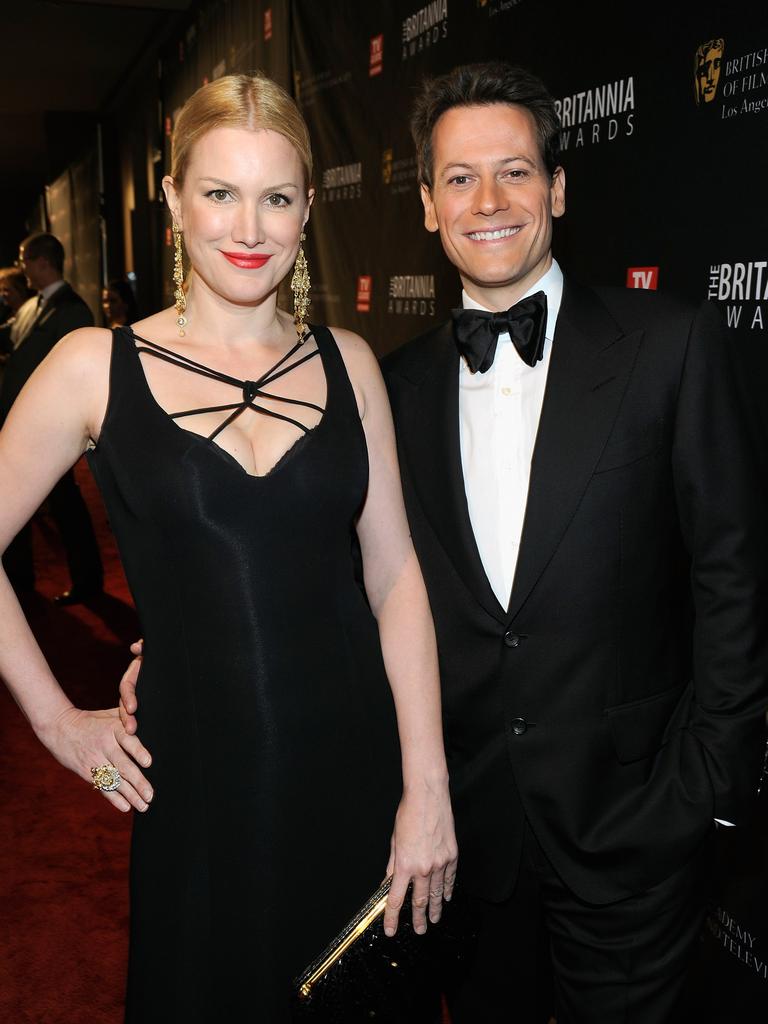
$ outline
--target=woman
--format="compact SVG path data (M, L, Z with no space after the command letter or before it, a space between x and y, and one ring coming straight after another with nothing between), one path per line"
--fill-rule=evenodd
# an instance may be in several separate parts
M130 325L138 319L138 311L135 297L130 283L123 279L111 279L103 290L101 302L105 326L112 328Z
M128 328L78 330L62 341L19 396L0 438L0 544L5 546L59 476L88 447L145 631L138 728L154 757L121 727L116 709L94 713L74 709L51 675L6 581L0 577L0 670L42 741L62 763L98 785L117 808L137 810L132 844L132 934L126 1019L133 1024L287 1021L290 981L335 935L387 872L395 874L386 919L391 932L411 880L416 931L437 917L455 876L456 851L441 734L436 655L430 614L403 509L390 415L376 360L361 339L347 331L303 326L301 237L313 198L307 129L290 97L264 77L228 76L202 88L185 104L174 129L172 174L163 181L177 239L177 304ZM296 260L297 323L276 305L277 288ZM367 603L353 572L352 529L362 550ZM183 291L181 236L192 265Z

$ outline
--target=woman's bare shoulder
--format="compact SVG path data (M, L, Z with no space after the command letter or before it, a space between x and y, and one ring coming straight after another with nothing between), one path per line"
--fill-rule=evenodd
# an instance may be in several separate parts
M67 367L74 371L84 371L109 362L111 350L112 332L106 328L94 327L83 327L75 330L64 336L53 349L47 360L57 363L60 368Z
M348 367L356 367L359 373L379 375L377 358L367 341L357 333L342 327L333 326L329 328Z

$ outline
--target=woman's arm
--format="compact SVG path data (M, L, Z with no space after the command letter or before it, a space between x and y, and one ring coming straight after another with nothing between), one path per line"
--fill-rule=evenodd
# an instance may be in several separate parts
M0 434L0 553L4 550L50 492L57 480L72 466L85 449L89 439L97 435L107 401L110 349L108 332L95 329L81 329L64 338L36 370L14 404ZM125 734L116 709L94 712L77 710L58 684L32 634L4 570L0 566L0 674L39 738L60 762L91 783L91 768L110 762L118 768L124 780L117 791L104 794L119 810L146 809L152 790L135 763L149 764L148 755L136 737Z
M395 703L402 754L404 791L396 822L389 870L394 876L384 924L388 934L394 932L409 880L413 879L413 924L418 932L426 929L426 907L432 921L439 919L443 896L450 899L456 870L457 851L448 788L448 776L443 744L437 653L433 623L423 580L410 536L402 494L393 425L385 387L375 358L361 338L342 330L334 329L358 399L369 455L369 488L358 526L367 596L378 623L384 661Z

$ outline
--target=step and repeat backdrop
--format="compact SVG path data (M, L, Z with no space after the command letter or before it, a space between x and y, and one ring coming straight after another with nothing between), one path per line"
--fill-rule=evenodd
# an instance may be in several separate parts
M716 300L738 337L738 362L753 418L768 433L768 403L762 401L762 384L768 373L768 206L763 195L768 166L768 22L754 3L689 4L678 10L659 0L649 0L628 12L600 3L544 3L539 0L380 0L316 3L311 0L233 0L202 5L161 62L166 143L178 108L200 83L233 71L264 70L294 93L311 128L316 161L316 194L308 242L315 319L356 329L382 354L425 329L459 302L458 278L424 225L409 125L410 104L424 76L444 72L456 64L498 57L526 66L542 77L559 103L568 209L556 226L555 251L566 271L584 282L675 291L693 300Z
M457 64L499 57L525 66L543 78L557 100L562 123L562 162L567 178L567 212L556 225L555 252L565 271L583 282L675 292L693 301L714 300L733 329L735 361L744 390L744 400L764 453L768 424L768 216L768 21L756 3L686 4L679 8L658 0L632 6L528 0L335 0L331 3L233 0L202 5L161 61L166 154L175 113L195 87L222 74L261 68L293 92L308 122L314 146L316 198L308 231L308 254L313 285L312 319L357 329L381 355L443 318L460 301L460 285L435 236L425 231L408 120L412 100L425 76L442 73ZM702 1021L748 1020L768 1006L768 840L764 810L749 832L739 830L723 840L721 882L702 940L702 973L697 982L707 1001Z

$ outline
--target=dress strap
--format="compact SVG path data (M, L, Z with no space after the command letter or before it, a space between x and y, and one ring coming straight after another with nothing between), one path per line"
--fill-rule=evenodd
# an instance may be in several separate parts
M310 428L291 416L266 408L254 401L260 397L288 405L309 408L323 414L325 410L314 403L275 394L264 389L272 383L319 354L318 346L311 352L289 363L291 359L313 334L311 330L285 353L278 361L256 380L242 380L200 363L181 353L177 353L138 335L132 328L128 328L137 356L148 355L183 369L234 387L241 392L240 400L227 404L184 410L167 414L173 420L205 413L226 412L230 413L207 438L213 440L248 408L259 414L289 422L307 434Z

